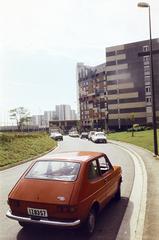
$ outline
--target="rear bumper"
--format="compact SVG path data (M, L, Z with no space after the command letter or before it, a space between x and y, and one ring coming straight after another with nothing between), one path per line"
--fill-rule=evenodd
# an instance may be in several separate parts
M32 223L36 223L40 224L49 225L63 227L75 227L79 225L80 225L80 220L73 221L71 222L57 221L53 221L46 219L42 219L38 220L32 219L29 217L24 217L13 215L11 212L11 210L8 210L6 214L6 215L8 218L22 222Z
M98 143L106 143L108 141L105 139L97 139L93 142Z
M59 137L55 138L56 141L61 140L63 140L63 137Z

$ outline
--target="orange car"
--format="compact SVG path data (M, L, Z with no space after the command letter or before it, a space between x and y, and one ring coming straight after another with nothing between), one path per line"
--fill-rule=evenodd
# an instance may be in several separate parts
M113 198L120 199L120 188L122 179L120 166L112 166L106 155L104 153L92 152L65 152L44 157L37 159L25 172L13 188L8 197L8 203L10 207L6 214L7 217L18 221L21 226L28 226L29 224L36 223L62 227L76 227L84 225L87 233L92 234L94 230L97 215L104 206Z

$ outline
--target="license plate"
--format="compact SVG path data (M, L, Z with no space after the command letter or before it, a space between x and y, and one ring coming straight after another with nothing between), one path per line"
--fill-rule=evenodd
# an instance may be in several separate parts
M34 216L47 217L48 216L47 211L46 209L41 209L31 208L27 208L27 211L29 215Z

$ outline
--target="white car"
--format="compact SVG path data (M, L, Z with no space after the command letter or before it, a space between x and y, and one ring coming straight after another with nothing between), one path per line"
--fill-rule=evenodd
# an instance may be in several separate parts
M92 140L92 136L95 134L95 131L90 131L88 135L88 140Z
M95 132L93 136L92 134L92 141L96 143L107 143L107 139L104 133L105 132Z
M57 141L60 140L62 141L63 139L63 135L61 133L57 132L52 132L54 133L51 133L50 137L55 140Z
M73 131L69 133L69 136L72 137L79 137L79 135L77 131Z

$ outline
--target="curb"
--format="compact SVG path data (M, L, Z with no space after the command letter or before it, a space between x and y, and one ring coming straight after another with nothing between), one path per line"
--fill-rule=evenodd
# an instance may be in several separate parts
M116 240L127 240L128 238L127 234L127 230L129 227L130 236L129 240L142 240L143 232L144 228L144 224L146 209L147 184L147 174L145 165L140 155L138 154L128 146L125 146L125 143L121 142L119 143L115 141L111 141L112 143L117 145L121 148L128 152L129 154L132 158L134 162L135 168L135 175L134 182L132 190L127 208L123 218L123 220L118 233ZM131 215L130 213L130 202L133 202L134 206L134 209ZM128 227L128 219L130 223Z

